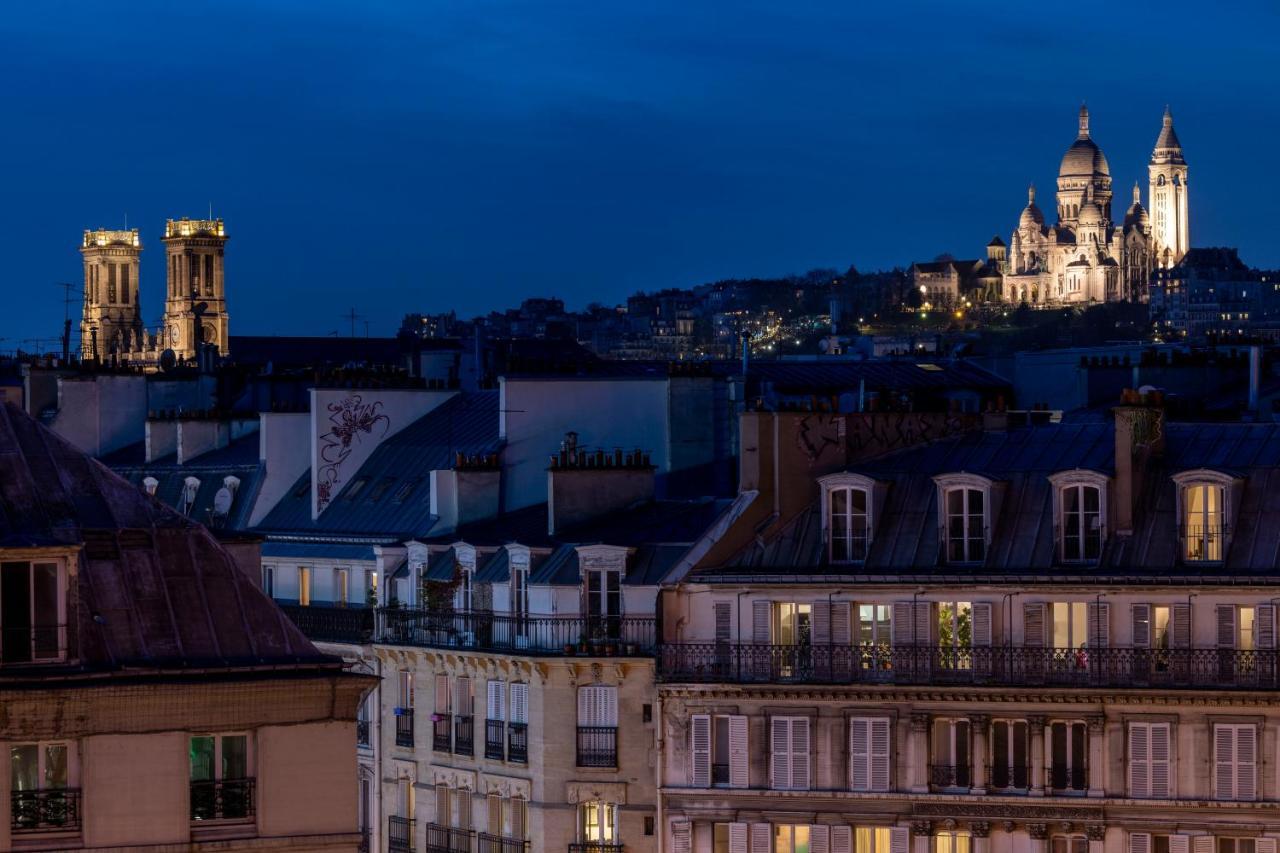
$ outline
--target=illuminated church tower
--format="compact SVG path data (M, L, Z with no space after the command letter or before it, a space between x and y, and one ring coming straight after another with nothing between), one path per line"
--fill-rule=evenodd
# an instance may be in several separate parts
M1153 256L1158 267L1167 268L1176 265L1189 249L1187 166L1180 143L1174 129L1170 111L1166 107L1162 129L1155 146L1149 166L1149 202L1154 248Z
M132 350L141 348L143 327L139 302L139 261L142 248L138 230L86 230L80 250L83 257L84 271L84 296L81 326L81 358L106 360L114 356L123 356Z
M222 219L197 220L183 219L167 221L164 240L166 246L167 280L163 336L164 348L172 349L178 357L191 361L196 355L196 344L202 341L214 344L221 355L228 352L228 316L226 308L224 270L224 249L227 238Z

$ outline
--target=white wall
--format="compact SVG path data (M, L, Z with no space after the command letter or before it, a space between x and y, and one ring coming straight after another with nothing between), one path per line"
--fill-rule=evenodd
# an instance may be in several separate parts
M307 469L310 462L310 415L306 413L262 413L260 417L259 438L259 458L265 468L256 503L249 518L249 526L257 525L288 492Z
M501 379L500 384L500 432L507 442L502 455L505 481L504 510L510 511L546 501L546 469L568 431L577 431L579 447L594 449L640 449L651 454L651 459L660 474L669 471L670 459L667 443L668 385L666 376L649 379Z
M86 379L59 377L57 413L51 425L54 431L89 455L100 456L144 440L147 409L147 390L145 377L138 375L115 375L105 374Z

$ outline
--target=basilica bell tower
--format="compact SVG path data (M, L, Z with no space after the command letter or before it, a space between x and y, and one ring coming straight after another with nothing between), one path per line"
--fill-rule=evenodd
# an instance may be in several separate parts
M1187 177L1188 169L1180 142L1174 129L1171 112L1166 106L1161 132L1156 143L1149 166L1149 204L1152 227L1154 265L1160 268L1168 268L1177 264L1189 249L1188 195Z
M84 267L84 298L81 325L81 358L87 360L95 359L104 361L114 356L122 356L135 349L141 349L143 328L139 300L139 261L142 248L138 230L99 230L85 232L80 250Z
M215 345L219 354L226 355L228 351L229 321L225 297L224 250L227 239L223 219L194 220L184 218L167 221L163 241L166 245L167 283L163 331L163 348L171 349L177 357L190 360L196 356L197 344L202 342Z

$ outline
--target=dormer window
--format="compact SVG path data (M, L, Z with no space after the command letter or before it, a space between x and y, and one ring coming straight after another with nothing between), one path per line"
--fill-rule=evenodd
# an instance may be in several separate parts
M1084 469L1055 473L1049 478L1054 490L1055 525L1059 558L1065 563L1091 563L1099 560L1106 535L1107 506L1106 502L1108 478L1100 473Z
M1178 490L1179 527L1181 540L1180 550L1182 559L1189 562L1220 562L1225 559L1235 487L1238 481L1232 476L1219 472L1201 469L1177 474L1173 477Z
M855 564L865 562L869 552L878 497L883 491L875 481L862 475L843 473L830 475L819 480L822 491L822 516L828 559L832 564Z
M65 650L66 598L59 564L55 562L6 561L0 564L0 661L7 664L57 660L62 658Z
M460 542L453 546L456 574L458 583L455 595L455 610L468 613L474 609L475 601L475 592L474 577L476 566L476 555L474 547Z
M965 474L951 474L934 478L939 490L940 522L945 558L948 563L980 563L985 560L992 517L992 481L979 475Z

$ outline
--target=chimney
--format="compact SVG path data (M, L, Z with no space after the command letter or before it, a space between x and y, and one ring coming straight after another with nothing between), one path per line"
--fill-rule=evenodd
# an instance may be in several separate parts
M553 535L568 528L634 505L653 500L655 491L655 467L651 462L649 453L638 449L625 452L621 449L586 451L577 447L577 434L570 432L562 443L559 452L551 457L548 473L548 534Z
M1259 403L1262 360L1262 349L1259 345L1250 346L1249 357L1249 376L1248 409L1251 413L1258 413Z
M1141 498L1142 484L1142 472L1148 460L1163 454L1165 417L1162 392L1154 391L1144 394L1132 389L1124 389L1121 404L1114 408L1115 477L1115 528L1117 535L1126 536L1133 533L1135 510Z
M435 532L442 533L452 531L467 523L497 516L500 510L500 493L501 471L498 454L470 456L458 452L453 469L434 470L430 474L430 513L438 518Z

